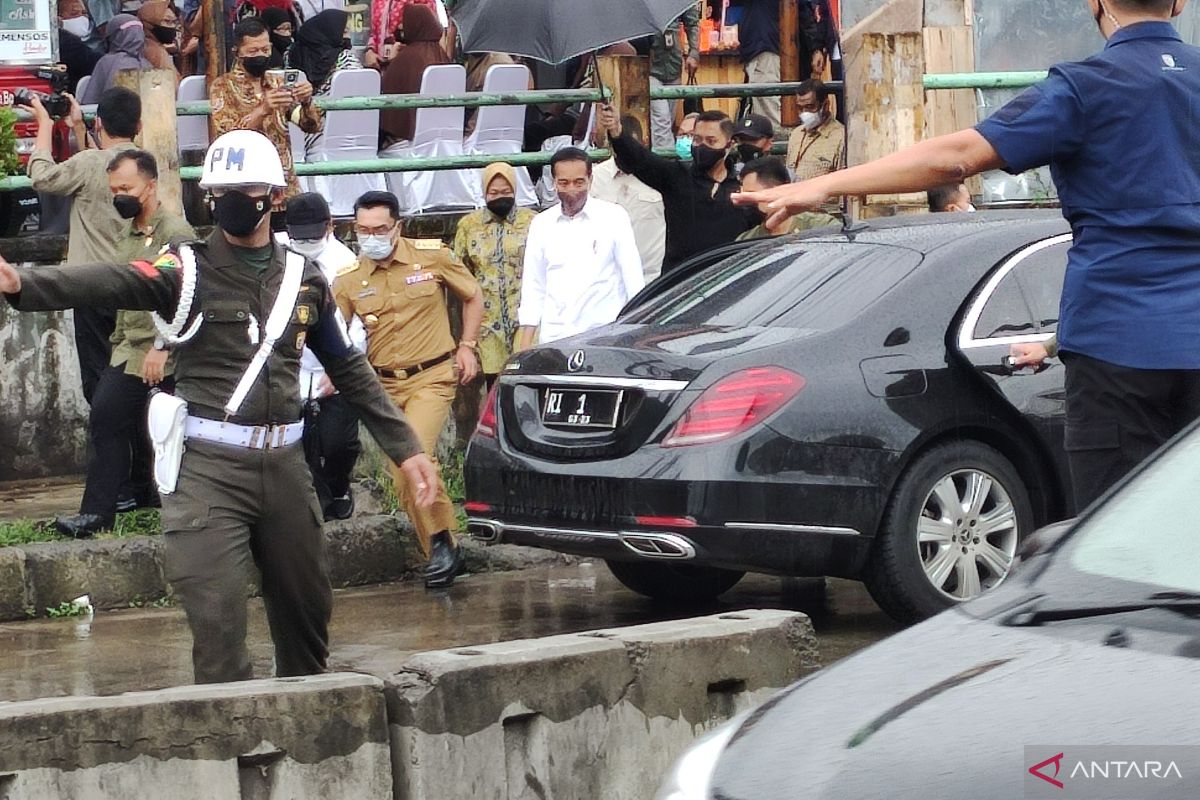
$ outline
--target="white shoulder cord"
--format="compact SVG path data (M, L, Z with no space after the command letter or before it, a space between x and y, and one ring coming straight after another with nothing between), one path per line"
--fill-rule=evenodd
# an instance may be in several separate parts
M227 418L236 415L271 354L277 341L283 334L291 320L297 301L306 261L304 257L290 250L286 251L285 270L276 299L267 320L263 339L230 399L224 407Z
M182 273L182 281L175 313L170 324L156 312L151 312L152 320L161 338L170 345L177 345L190 341L198 332L203 322L203 315L198 313L190 328L183 332L194 302L198 276L195 254L189 245L181 245L179 251Z

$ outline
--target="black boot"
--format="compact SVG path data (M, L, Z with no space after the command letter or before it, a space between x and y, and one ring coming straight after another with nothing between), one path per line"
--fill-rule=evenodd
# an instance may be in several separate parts
M355 499L352 492L347 492L346 494L338 497L334 497L326 508L324 514L325 521L336 520L346 520L352 518L355 508Z
M463 559L461 549L453 541L448 531L441 531L433 536L431 544L431 555L424 572L426 588L445 588L451 586L462 567Z
M89 538L98 532L112 528L113 520L96 514L79 514L72 516L55 518L55 528L60 533L77 539L84 538Z

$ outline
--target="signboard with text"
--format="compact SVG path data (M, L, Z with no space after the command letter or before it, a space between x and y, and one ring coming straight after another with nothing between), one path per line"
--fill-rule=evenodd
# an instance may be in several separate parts
M57 54L57 27L51 0L0 0L0 64L45 64L54 62Z

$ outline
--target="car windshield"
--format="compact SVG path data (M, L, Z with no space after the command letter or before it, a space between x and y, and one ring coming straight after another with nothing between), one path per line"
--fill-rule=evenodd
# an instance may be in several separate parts
M640 324L699 324L735 327L779 327L820 331L832 330L851 321L912 271L920 261L919 253L902 248L844 242L830 243L804 243L804 249L754 248L723 260L630 313L625 322Z
M1200 592L1200 509L1191 507L1200 499L1200 429L1195 429L1165 452L1085 521L1068 545L1068 560L1072 568L1091 575L1188 592Z

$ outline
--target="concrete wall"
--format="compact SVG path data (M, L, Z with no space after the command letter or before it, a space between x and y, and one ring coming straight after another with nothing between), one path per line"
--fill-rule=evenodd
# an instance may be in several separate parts
M817 663L816 641L808 618L789 611L745 611L703 618L420 654L388 679L348 674L180 688L102 698L58 698L0 705L0 797L4 800L144 800L391 799L552 800L650 798L671 764L694 738L808 673Z

